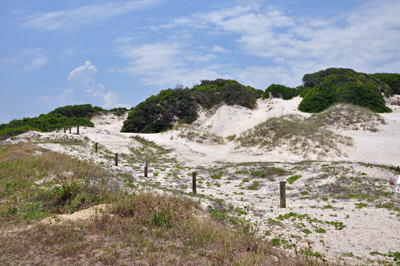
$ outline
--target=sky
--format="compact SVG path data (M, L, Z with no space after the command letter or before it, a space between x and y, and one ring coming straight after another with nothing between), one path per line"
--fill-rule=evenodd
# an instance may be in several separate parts
M303 75L332 67L350 68L363 73L400 73L400 0L287 0L221 1L153 0L115 1L99 0L40 1L24 0L1 0L0 8L0 124L25 117L34 117L62 106L88 103L108 109L119 107L131 108L163 89L174 88L179 84L190 87L204 79L213 80L217 78L234 79L245 85L264 90L271 84L280 84L292 87L301 85Z

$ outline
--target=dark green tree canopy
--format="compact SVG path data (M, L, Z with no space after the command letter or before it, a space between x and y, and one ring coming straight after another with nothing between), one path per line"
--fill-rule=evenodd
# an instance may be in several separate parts
M297 88L293 88L287 87L283 85L272 84L267 88L263 94L262 99L269 98L269 94L271 93L272 97L276 98L280 98L281 97L285 100L289 100L299 95L301 91L301 89Z
M209 109L218 104L224 102L229 105L240 105L249 108L255 108L257 98L260 98L263 92L255 89L249 86L245 86L233 80L218 79L216 80L204 80L199 84L194 86L190 89L179 85L174 89L162 90L159 94L150 97L133 108L123 126L122 132L157 133L171 129L176 122L181 123L191 123L197 119L197 106L199 105Z
M95 125L89 120L97 113L107 111L99 107L93 107L89 104L85 104L83 105L76 105L61 107L52 111L47 114L42 114L37 117L18 119L13 120L6 124L0 124L0 140L26 132L30 130L34 130L43 132L55 130L57 128L61 129L65 126L70 127L76 126L78 122L82 126L87 126L92 127Z
M304 90L299 94L304 97L299 106L299 110L312 113L321 112L336 103L349 103L368 108L375 112L392 112L386 107L382 92L387 96L394 94L391 88L383 82L363 73L358 73L351 69L337 68L331 68L314 73L303 75Z

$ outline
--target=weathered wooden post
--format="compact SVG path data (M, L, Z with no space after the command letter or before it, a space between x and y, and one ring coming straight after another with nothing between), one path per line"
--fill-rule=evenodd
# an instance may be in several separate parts
M115 166L118 166L118 153L115 153Z
M282 208L286 208L286 197L285 186L286 182L284 181L280 181L280 207Z
M192 189L194 194L196 194L196 174L198 173L194 172L192 174Z
M98 150L98 143L96 141L95 146L95 151L97 154Z
M69 134L71 134L71 126L69 129Z
M66 133L66 124L64 124L64 133Z
M79 135L79 123L77 123L77 135Z
M148 177L148 166L147 161L144 161L144 176L147 177Z

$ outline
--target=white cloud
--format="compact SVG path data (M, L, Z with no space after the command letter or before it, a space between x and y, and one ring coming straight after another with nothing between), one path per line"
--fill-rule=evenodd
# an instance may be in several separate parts
M73 102L73 98L75 93L84 92L88 95L100 99L104 102L103 107L104 108L125 107L130 108L130 105L126 103L122 104L118 103L118 95L114 92L105 92L105 87L100 83L95 83L94 77L98 71L98 70L90 61L86 61L85 64L72 70L68 76L68 80L72 86L64 91L64 93L58 96L53 99L47 96L41 96L39 102L40 104L50 106L55 102L61 104L65 104Z
M215 52L229 53L230 51L220 46L216 45L214 45L212 51Z
M13 56L0 58L0 65L4 68L13 68L22 71L31 71L39 68L46 64L49 60L43 50L39 48L28 49L24 50L18 54Z
M119 102L118 101L119 96L114 92L108 92L104 97L104 102L103 108L108 109L118 107L124 107L128 109L132 108L130 107L132 106L126 103L122 104L117 103Z
M365 72L387 71L392 72L398 72L400 61L400 54L398 50L400 43L400 1L393 0L374 1L370 0L351 12L339 14L335 17L326 18L322 17L312 18L291 15L273 6L264 7L260 4L245 4L206 13L196 13L188 16L175 18L172 22L166 25L161 25L160 29L173 29L185 32L190 28L196 35L205 34L217 34L233 38L240 47L237 52L244 53L261 58L272 59L275 64L267 63L263 66L253 66L254 69L262 69L274 65L281 69L285 70L286 84L293 84L293 78L298 78L298 70L304 75L308 69L321 70L314 68L318 66L331 67L346 67ZM305 63L313 62L314 67L300 66ZM213 50L218 51L217 44Z
M177 84L182 84L189 86L201 79L211 79L220 77L216 71L206 68L201 68L199 65L203 63L208 63L217 56L210 54L202 54L196 51L189 50L185 48L184 44L175 42L165 42L163 43L144 44L139 46L125 46L120 48L121 56L131 60L128 66L120 71L128 74L141 77L141 81L148 85L166 85L173 86ZM195 63L197 67L191 67L191 63Z
M70 72L68 76L68 80L71 84L72 87L77 88L83 89L87 88L90 83L93 83L93 77L98 71L94 65L89 61L86 61L84 65L77 68L76 68Z
M125 3L100 5L85 6L70 10L53 12L43 14L22 24L21 27L26 28L35 28L46 31L50 31L62 28L71 27L82 25L89 25L95 22L114 17L137 10L149 7L160 2L162 0L138 0L134 1L130 1Z

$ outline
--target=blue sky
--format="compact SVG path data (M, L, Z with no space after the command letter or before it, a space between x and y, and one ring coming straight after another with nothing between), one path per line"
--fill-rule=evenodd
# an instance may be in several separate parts
M301 85L302 75L331 67L344 67L367 73L387 72L400 73L400 0L365 1L359 0L217 1L147 0L128 1L82 0L59 1L3 0L0 5L0 123L6 123L13 119L36 116L64 105L89 103L108 109L120 106L132 107L163 89L174 88L178 83L189 87L203 79L229 78L263 90L273 83L294 86Z

